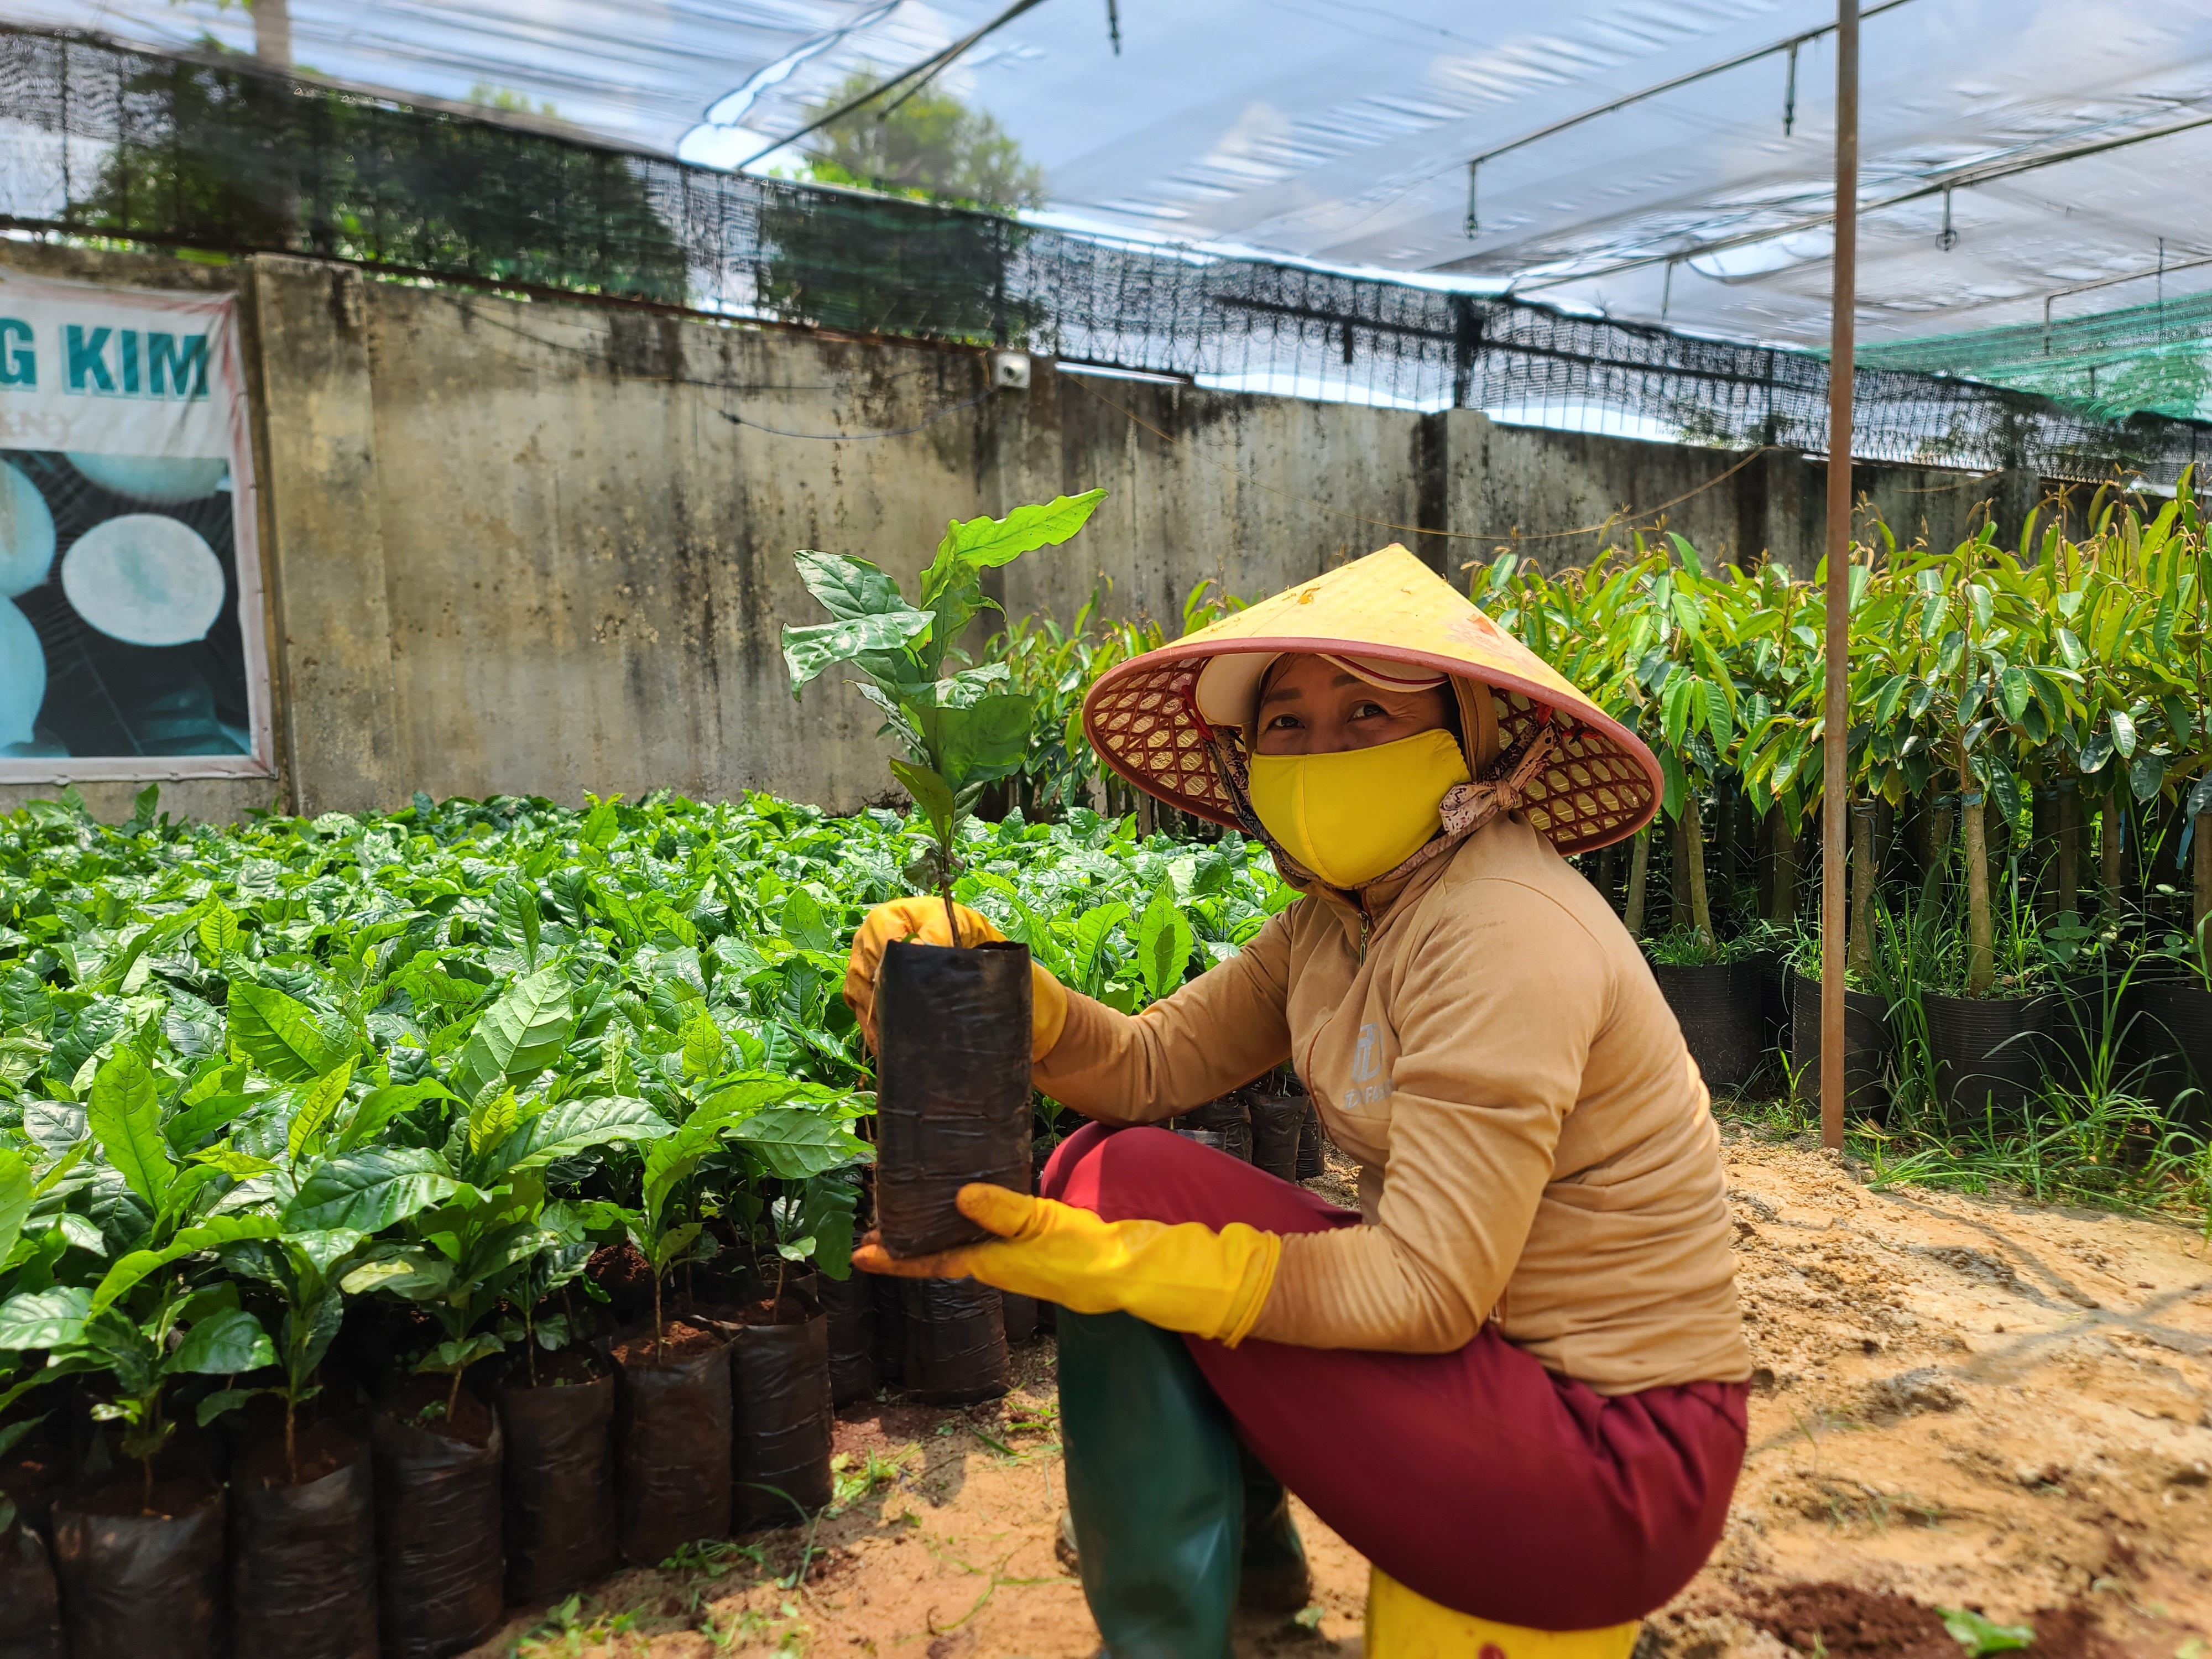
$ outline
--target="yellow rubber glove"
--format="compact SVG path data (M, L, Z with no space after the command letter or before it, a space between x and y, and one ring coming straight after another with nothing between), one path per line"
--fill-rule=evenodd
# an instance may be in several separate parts
M1630 1659L1643 1621L1635 1620L1614 1626L1567 1632L1553 1632L1505 1625L1455 1611L1428 1600L1372 1567L1364 1628L1364 1651L1369 1659L1478 1659L1481 1656L1498 1656L1498 1659Z
M943 898L913 896L875 906L866 916L851 947L842 995L861 1026L872 1049L878 1044L873 1008L885 945L896 940L943 946L953 944ZM1067 1010L1066 994L1057 980L1032 957L1032 1060L1042 1059L1058 1042L1064 1029ZM951 907L959 922L959 944L965 946L1004 940L1005 936L980 912L957 903Z
M871 1239L854 1252L854 1264L864 1271L901 1277L975 1279L1003 1290L1048 1300L1080 1314L1125 1311L1162 1328L1215 1340L1234 1347L1250 1331L1267 1300L1279 1262L1281 1237L1237 1222L1216 1232L1199 1223L1171 1224L1152 1220L1107 1221L1088 1210L983 1183L969 1183L957 1194L960 1212L1000 1238L928 1257L896 1259Z

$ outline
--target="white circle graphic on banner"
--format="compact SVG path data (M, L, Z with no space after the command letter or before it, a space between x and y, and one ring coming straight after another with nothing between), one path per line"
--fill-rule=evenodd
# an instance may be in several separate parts
M41 494L29 477L11 464L0 461L0 597L11 599L44 583L56 550L56 527L52 514Z
M0 598L0 748L32 743L35 721L44 701L46 684L46 669L40 637L29 621L10 599Z
M132 514L106 520L80 538L63 557L59 580L70 602L92 626L118 641L144 646L171 646L200 641L218 617L226 595L225 576L219 560L204 538L176 519L157 514Z
M154 505L173 506L204 498L219 489L228 472L228 462L222 459L150 457L69 452L66 459L86 478L116 495Z

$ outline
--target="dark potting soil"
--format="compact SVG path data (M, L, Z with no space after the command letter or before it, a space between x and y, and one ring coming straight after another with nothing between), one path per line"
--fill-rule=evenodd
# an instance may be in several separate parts
M68 1659L58 1586L44 1540L33 1528L19 1523L0 1531L0 1659Z
M495 1415L464 1387L449 1416L441 1380L424 1376L403 1389L373 1421L380 1628L385 1659L436 1659L472 1645L497 1627L503 1612L501 1465L504 1443Z
M566 1362L556 1376L551 1365L540 1364L538 1387L530 1387L524 1374L511 1378L498 1397L507 1445L503 1481L507 1601L518 1604L551 1600L611 1569L618 1558L616 1523L613 1435L616 1384L612 1376L594 1379L581 1356L566 1353L549 1358Z
M132 1477L88 1495L58 1501L52 1515L53 1562L72 1659L216 1659L222 1648L226 1510L222 1492L204 1482L179 1479L157 1483L151 1514L142 1505L143 1483Z
M586 1265L586 1273L608 1295L617 1319L626 1322L649 1316L653 1304L653 1275L649 1264L635 1246L626 1243L603 1247L595 1252Z
M1757 1595L1744 1614L1747 1620L1801 1653L1839 1656L1881 1656L1883 1659L1957 1659L1960 1650L1936 1610L1899 1595L1866 1590L1833 1581L1786 1585Z
M356 1461L364 1449L358 1439L331 1422L301 1425L295 1433L298 1485L312 1484ZM255 1439L233 1462L232 1485L276 1488L295 1484L284 1451L280 1416L272 1436Z
M229 1584L233 1659L375 1659L378 1652L375 1514L369 1449L333 1424L319 1424L300 1431L295 1440L300 1480L289 1480L280 1427L276 1441L254 1443L234 1464L230 1502Z
M196 1514L219 1492L204 1478L192 1474L164 1474L157 1478L149 1498L134 1465L131 1472L94 1491L63 1500L57 1504L82 1516L142 1517L171 1519Z
M381 1405L381 1413L410 1427L422 1428L479 1448L488 1445L497 1430L497 1420L489 1407L465 1384L453 1398L450 1376L422 1374L412 1376Z
M617 1538L623 1557L639 1565L657 1565L690 1541L727 1534L730 1515L732 1390L729 1341L717 1332L678 1321L664 1328L658 1343L651 1328L626 1333L612 1348L617 1370L615 1431Z

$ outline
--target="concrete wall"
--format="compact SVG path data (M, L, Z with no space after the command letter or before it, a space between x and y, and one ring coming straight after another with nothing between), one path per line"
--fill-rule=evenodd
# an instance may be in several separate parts
M970 349L870 343L582 303L554 305L366 280L350 269L274 258L224 268L0 243L0 261L54 274L171 286L230 286L240 292L256 397L262 527L283 776L271 785L171 785L164 798L180 809L224 818L278 797L301 811L392 807L411 793L641 793L663 786L709 798L759 787L847 810L885 791L876 713L844 687L820 683L794 704L780 661L779 629L820 618L789 559L800 546L863 555L908 578L926 562L946 520L1103 484L1110 495L1082 537L1002 573L1007 606L1069 617L1096 591L1109 614L1178 618L1186 592L1203 579L1255 597L1398 539L1449 571L1512 545L1552 566L1585 562L1620 535L1623 516L1681 531L1710 553L1740 558L1769 550L1804 570L1820 546L1825 467L1780 452L1757 456L1496 425L1473 410L1430 416L1058 372L1038 362L1030 390L983 395L985 361ZM1858 467L1854 480L1904 538L1955 538L1998 483L1931 469ZM129 785L85 789L103 814L125 813Z

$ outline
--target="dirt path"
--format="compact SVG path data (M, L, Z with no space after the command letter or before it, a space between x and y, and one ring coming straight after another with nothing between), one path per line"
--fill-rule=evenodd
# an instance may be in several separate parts
M2201 1237L2169 1224L1907 1191L1873 1193L1820 1155L1732 1136L1726 1152L1747 1323L1759 1373L1747 1466L1723 1542L1705 1571L1650 1626L1639 1659L1866 1654L1957 1659L1966 1653L1929 1607L1973 1608L1999 1625L2032 1624L2034 1659L2104 1653L2212 1659L2212 1258ZM817 1526L813 1570L800 1587L797 1531L761 1534L679 1571L636 1571L605 1581L568 1608L523 1617L469 1658L674 1659L782 1652L830 1659L1090 1659L1097 1641L1075 1582L1054 1558L1051 1540L1063 1500L1050 1344L1019 1351L1015 1394L964 1413L885 1402L846 1412L837 1431L846 1502ZM1358 1652L1365 1564L1303 1510L1317 1590L1307 1625L1255 1626L1239 1633L1240 1656L1347 1659Z

